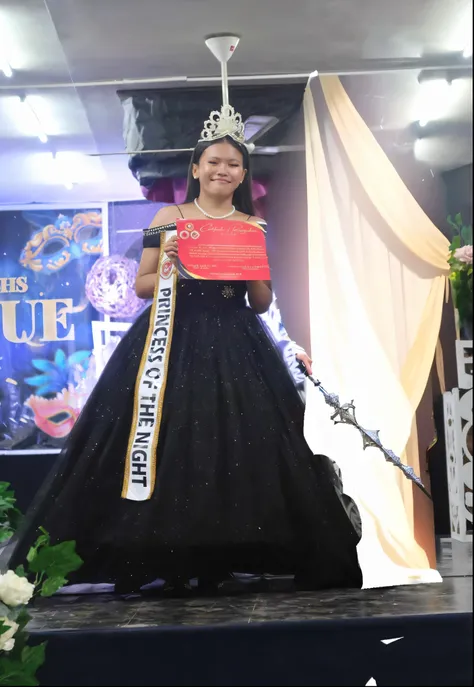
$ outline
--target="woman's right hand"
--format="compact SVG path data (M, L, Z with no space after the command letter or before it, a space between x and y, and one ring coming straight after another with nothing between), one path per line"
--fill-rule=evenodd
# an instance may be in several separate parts
M177 263L178 255L178 238L176 234L167 240L164 246L164 251L169 259L175 264Z

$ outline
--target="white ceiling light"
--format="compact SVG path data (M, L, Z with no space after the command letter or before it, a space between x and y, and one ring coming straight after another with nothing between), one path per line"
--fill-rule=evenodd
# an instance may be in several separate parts
M472 4L468 9L466 17L466 22L463 27L464 39L462 43L463 47L463 57L466 59L472 58L473 50L472 51L473 41L472 11Z
M74 161L71 157L71 154L65 153L53 154L54 168L54 174L57 178L58 183L64 185L66 189L71 190L74 185L75 168Z
M17 97L17 101L20 105L19 114L22 120L19 124L24 133L37 136L42 143L45 143L49 140L44 126L38 114L33 97L29 96L25 96L23 97Z
M92 158L81 153L77 152L62 151L55 154L51 154L52 167L51 172L51 179L53 183L61 184L70 190L77 184L97 183L103 181L105 176L101 161L97 158Z
M415 108L415 117L421 127L425 127L429 122L441 119L445 114L449 106L451 94L451 87L449 82L444 79L424 80L420 85L419 92Z
M0 72L3 72L4 76L8 78L11 78L13 74L11 54L11 38L9 28L5 23L3 13L0 16Z
M5 77L10 78L12 77L13 73L12 69L7 59L0 54L0 71L2 71Z
M453 21L451 25L446 27L446 37L444 47L446 50L456 52L463 55L464 59L472 58L472 42L473 38L472 19L472 2L465 1L465 9L461 13L457 12L453 13Z

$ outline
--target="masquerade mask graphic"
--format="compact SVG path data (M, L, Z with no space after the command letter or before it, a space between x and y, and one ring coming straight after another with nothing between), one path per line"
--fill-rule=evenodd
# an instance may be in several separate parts
M73 260L78 259L84 255L100 255L102 251L102 216L100 212L84 212L74 215L73 219L60 214L53 224L49 224L36 232L23 248L19 261L22 266L35 272L50 275L58 272ZM24 217L33 223L37 223L36 216L27 213Z

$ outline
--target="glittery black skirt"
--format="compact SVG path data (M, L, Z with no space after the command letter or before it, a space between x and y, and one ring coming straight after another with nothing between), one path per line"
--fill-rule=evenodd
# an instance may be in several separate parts
M46 528L55 541L74 539L85 565L69 581L94 583L133 579L135 586L160 578L170 580L195 577L221 579L231 572L305 575L317 587L360 587L362 580L356 552L358 537L335 490L329 461L321 456L313 456L303 437L303 405L286 367L257 316L246 306L244 285L185 281L179 283L173 338L158 447L156 485L150 501L134 502L121 499L126 453L132 418L135 382L148 328L150 311L146 309L121 341L92 393L49 480L38 497L14 547L12 565L22 562L40 524Z

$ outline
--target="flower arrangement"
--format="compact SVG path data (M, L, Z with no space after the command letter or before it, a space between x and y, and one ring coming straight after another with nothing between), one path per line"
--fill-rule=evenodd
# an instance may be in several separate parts
M454 305L459 315L459 321L462 329L467 338L472 338L473 308L473 237L472 226L464 225L461 214L457 214L454 218L448 217L448 222L453 230L453 236L450 248L449 264L451 268L450 277L453 290Z
M75 542L69 541L52 546L48 533L40 527L40 535L28 553L26 562L15 571L9 570L0 575L0 686L34 686L39 684L35 675L45 660L46 643L31 646L28 642L29 638L27 627L30 618L27 608L28 604L37 597L50 597L67 583L67 575L76 570L82 565L82 561L75 551ZM15 505L15 496L8 483L0 482L0 543L10 539L18 525L20 514Z

